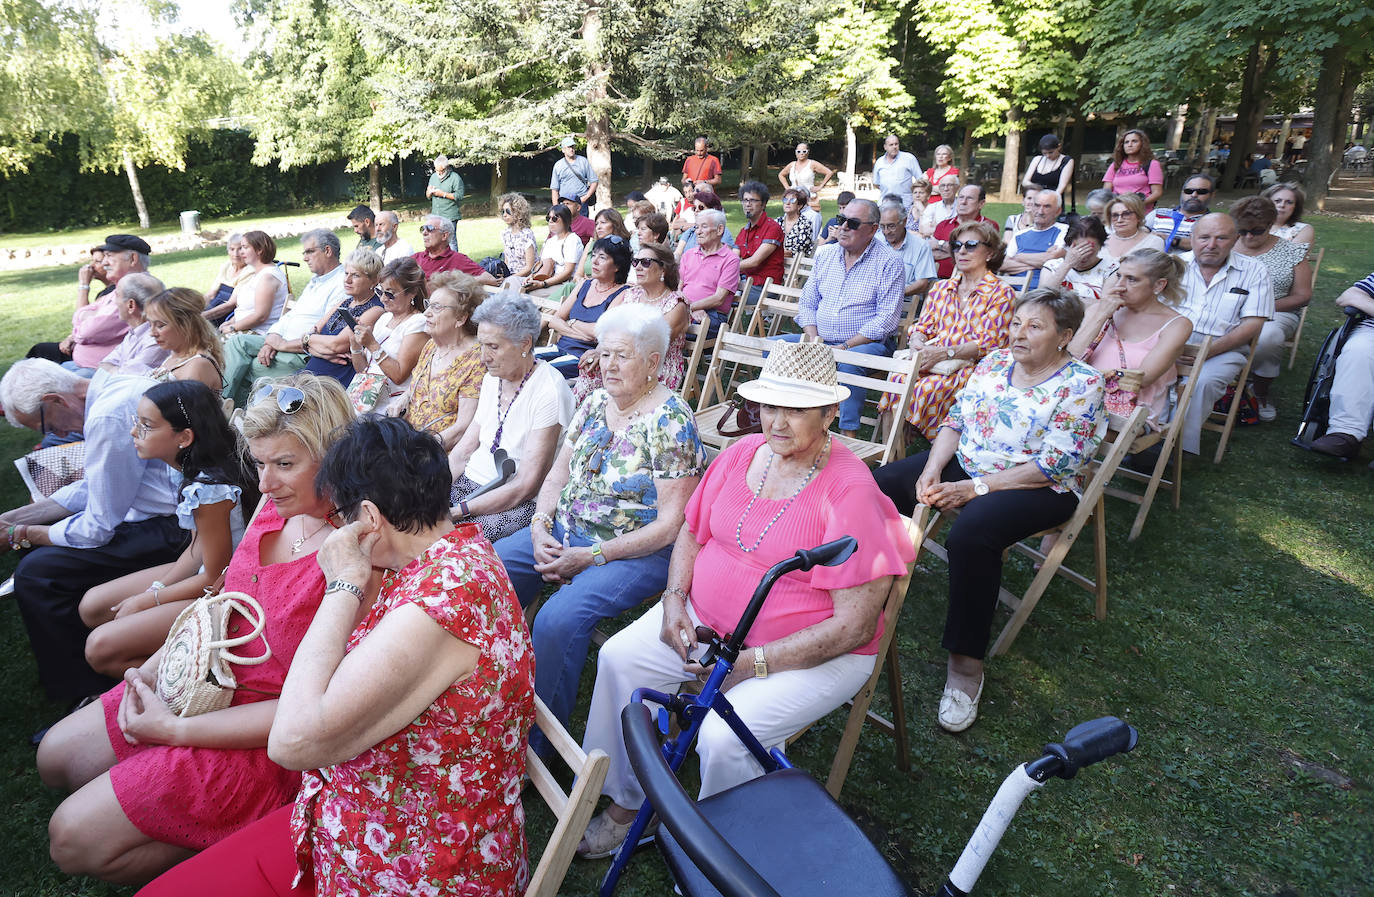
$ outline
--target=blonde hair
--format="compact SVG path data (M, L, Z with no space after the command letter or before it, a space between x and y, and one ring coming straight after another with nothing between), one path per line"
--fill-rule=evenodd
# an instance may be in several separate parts
M1139 265L1149 281L1166 280L1166 285L1160 296L1161 301L1167 305L1177 307L1186 298L1181 284L1186 269L1184 263L1177 257L1155 249L1143 248L1130 252L1120 260L1120 266L1129 263Z
M1146 213L1144 201L1137 193L1129 192L1122 194L1116 195L1105 204L1104 213L1110 221L1111 208L1118 204L1124 205L1129 211L1135 215L1139 226L1143 227Z
M505 193L498 198L498 210L501 205L508 205L512 211L511 220L512 230L531 229L531 208L527 199L519 193Z
M341 384L333 378L302 372L274 380L263 379L254 384L250 395L255 395L263 384L274 386L274 392L264 399L250 402L245 409L240 428L245 440L251 440L285 434L295 437L315 461L319 461L344 427L356 417L352 403ZM304 392L304 400L299 409L288 415L278 405L276 392L284 387L294 387Z
M473 313L487 297L487 292L481 283L473 276L456 270L438 272L428 280L429 296L431 301L440 290L447 291L455 297L455 314L464 319L461 330L469 336L476 336L477 325L472 319Z
M184 287L174 287L165 290L148 300L148 309L156 305L171 326L184 335L189 350L209 356L218 370L223 372L224 362L222 344L213 326L202 314L206 305L205 297L196 290Z

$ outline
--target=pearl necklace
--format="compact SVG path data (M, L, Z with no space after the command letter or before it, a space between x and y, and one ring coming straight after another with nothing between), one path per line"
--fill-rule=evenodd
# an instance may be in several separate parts
M800 485L765 526L752 547L746 547L742 540L743 526L755 503L765 489L767 480L775 454L770 451L758 490L754 492L735 528L735 540L739 548L746 553L751 553L759 548L767 533L787 510L814 477L822 461L829 453L833 438L828 436L825 446L815 459Z

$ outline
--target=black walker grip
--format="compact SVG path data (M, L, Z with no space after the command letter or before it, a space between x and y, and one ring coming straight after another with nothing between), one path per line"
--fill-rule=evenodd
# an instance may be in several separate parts
M816 566L836 566L847 560L858 549L857 540L851 536L844 536L839 539L808 549L801 549L796 553L802 563L800 570L805 571L809 570Z
M1027 772L1041 781L1050 776L1071 779L1081 769L1117 754L1132 751L1138 743L1138 733L1135 728L1115 717L1104 717L1074 726L1066 735L1063 742L1046 745L1044 756L1028 765Z

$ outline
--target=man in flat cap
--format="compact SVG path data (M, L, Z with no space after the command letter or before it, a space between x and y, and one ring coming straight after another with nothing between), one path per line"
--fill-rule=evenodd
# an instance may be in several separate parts
M88 295L93 274L88 266L82 268L78 275L78 306L73 316L71 333L61 341L38 343L29 349L27 356L43 358L63 364L70 369L90 376L107 355L122 342L128 327L119 314L114 297L114 288L120 279L130 273L148 271L151 248L148 243L136 235L112 234L97 249L103 253L104 278L108 285L93 301L81 302Z

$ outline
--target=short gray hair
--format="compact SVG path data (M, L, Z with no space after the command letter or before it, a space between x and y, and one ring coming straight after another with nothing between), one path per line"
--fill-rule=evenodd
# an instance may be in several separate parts
M307 239L313 240L318 248L327 248L335 260L339 260L341 253L341 244L339 239L331 230L324 228L317 228L308 231L301 236L302 243Z
M1027 305L1042 305L1050 310L1054 319L1056 330L1062 332L1068 330L1077 331L1082 324L1084 313L1084 306L1076 291L1060 287L1038 287L1015 299L1013 310L1018 310Z
M17 413L31 415L38 412L42 397L49 394L75 395L79 385L86 381L79 375L49 360L37 358L27 358L16 361L0 380L0 404L9 423L16 428L24 427L16 418Z
M539 311L530 298L520 293L504 290L486 299L472 313L471 319L476 325L486 324L501 329L506 337L517 344L528 339L532 347L537 339L542 326Z
M704 209L696 213L696 221L698 225L705 224L708 226L719 226L723 228L726 225L727 217L723 211L712 209Z
M161 280L145 272L132 272L121 279L116 288L119 298L133 301L137 307L141 310L145 307L146 303L164 291L165 287Z
M880 217L880 210L878 204L868 199L856 198L851 201L850 205L858 205L866 210L866 216L873 216L875 224Z
M1062 208L1063 204L1063 197L1055 190L1051 188L1046 188L1040 191L1042 193L1052 194L1054 200L1057 207ZM1039 194L1036 194L1038 200Z
M234 232L229 234L226 240L226 246L243 241L243 234L240 232Z
M1102 188L1096 188L1088 193L1085 202L1086 204L1090 205L1095 202L1102 203L1104 211L1108 208L1110 203L1116 198L1114 193L1110 190Z
M385 210L377 214L377 220L379 221L385 219L390 221L393 227L399 227L399 216L393 211Z
M900 201L894 198L884 198L879 205L880 217L883 212L890 211L895 211L905 217L907 213L906 209Z
M424 223L436 227L444 234L449 237L454 236L454 226L451 220L438 215L431 214L424 217Z
M603 313L595 323L594 329L598 342L613 334L622 334L629 337L638 353L646 357L658 353L660 369L670 341L670 329L661 312L655 308L641 303L631 303L618 306Z

